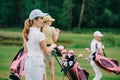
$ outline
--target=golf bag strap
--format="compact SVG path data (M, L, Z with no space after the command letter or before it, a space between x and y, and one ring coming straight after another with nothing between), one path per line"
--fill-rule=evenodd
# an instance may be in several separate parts
M23 46L18 52L17 54L12 61L12 62L17 59L17 58L20 52L21 53L23 53L24 49ZM21 56L23 54L19 55Z
M103 50L103 54L106 58L106 55L104 49L102 49ZM97 44L96 42L96 51L98 49Z

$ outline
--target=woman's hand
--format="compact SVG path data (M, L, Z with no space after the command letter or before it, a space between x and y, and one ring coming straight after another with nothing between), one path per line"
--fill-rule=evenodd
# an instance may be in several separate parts
M53 48L57 47L57 45L55 44L51 44L52 49Z
M56 30L59 34L60 33L60 29L56 28Z

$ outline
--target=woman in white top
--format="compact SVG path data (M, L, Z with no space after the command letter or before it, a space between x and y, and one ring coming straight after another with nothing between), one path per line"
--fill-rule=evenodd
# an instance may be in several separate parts
M93 55L92 54L96 52L97 53L99 53L103 55L103 50L104 46L103 45L101 41L100 43L102 36L103 38L103 34L99 31L95 31L94 34L94 39L92 41L90 46L91 50L91 57L90 55L91 59L90 63L95 73L95 76L93 80L101 80L102 76L102 73L100 69L95 63L93 59Z
M24 48L26 52L27 50L27 54L25 62L25 66L24 71L25 69L25 79L28 80L43 80L43 73L45 69L44 59L44 55L42 54L49 54L56 46L57 45L53 44L49 47L46 46L45 37L43 33L39 31L39 27L43 26L43 17L47 15L47 14L42 12L41 10L37 9L36 9L32 11L31 12L29 16L29 19L26 19L24 26L23 33L22 31L24 42Z

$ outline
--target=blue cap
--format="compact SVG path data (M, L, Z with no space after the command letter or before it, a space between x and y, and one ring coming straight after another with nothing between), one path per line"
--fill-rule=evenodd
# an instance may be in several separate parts
M35 9L33 10L32 10L29 16L29 19L32 20L37 17L43 17L47 15L48 15L48 13L44 13L40 10L39 9Z

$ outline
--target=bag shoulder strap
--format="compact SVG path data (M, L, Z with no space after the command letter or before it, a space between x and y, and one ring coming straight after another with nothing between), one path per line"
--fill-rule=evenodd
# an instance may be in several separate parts
M106 55L104 49L102 49L103 50L103 54L106 58ZM97 44L96 42L96 51L98 49Z

